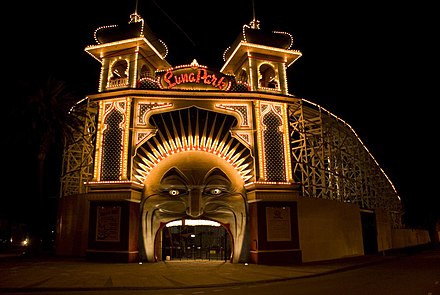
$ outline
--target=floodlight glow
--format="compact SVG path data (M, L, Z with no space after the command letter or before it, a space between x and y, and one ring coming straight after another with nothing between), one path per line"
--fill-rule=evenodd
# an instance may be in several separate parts
M221 226L221 224L217 222L211 220L193 219L185 219L185 220L184 224L188 226L213 226L217 227ZM166 227L180 226L184 225L183 224L182 220L175 220L177 221L172 221L166 224Z

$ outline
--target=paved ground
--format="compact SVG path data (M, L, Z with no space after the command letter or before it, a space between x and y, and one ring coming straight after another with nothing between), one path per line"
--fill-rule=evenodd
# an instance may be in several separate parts
M175 261L169 261L154 263L102 263L92 262L82 259L65 259L53 257L39 258L27 258L15 256L0 255L0 293L9 291L60 290L74 290L147 289L182 288L208 286L220 286L284 280L310 276L315 276L362 266L366 264L379 263L397 257L393 255L382 255L378 254L337 260L328 262L310 263L293 266L273 266L249 264L233 264L222 261L203 261L199 260Z

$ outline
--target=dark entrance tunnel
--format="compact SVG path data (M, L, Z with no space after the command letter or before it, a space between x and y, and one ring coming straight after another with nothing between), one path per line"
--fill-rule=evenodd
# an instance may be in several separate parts
M226 261L230 259L231 255L231 239L227 230L218 223L207 220L181 220L175 222L171 222L162 229L162 260L222 260Z

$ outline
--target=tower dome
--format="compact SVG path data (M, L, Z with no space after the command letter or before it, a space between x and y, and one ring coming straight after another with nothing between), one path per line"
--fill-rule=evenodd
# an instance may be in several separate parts
M292 47L293 43L293 39L292 35L286 32L274 31L262 30L260 27L260 22L254 18L247 26L247 24L243 25L243 30L235 40L232 46L225 50L224 59L227 60L235 49L237 45L243 42L255 44L288 50Z
M167 48L164 42L155 36L155 35L139 14L136 12L130 15L130 20L127 24L115 25L103 26L96 29L94 34L95 40L97 44L102 44L120 41L135 38L143 38L147 39L156 50L165 58L167 52Z

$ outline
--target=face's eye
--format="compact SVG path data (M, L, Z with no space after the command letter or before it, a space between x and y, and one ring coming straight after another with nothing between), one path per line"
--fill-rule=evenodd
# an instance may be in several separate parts
M172 196L176 196L180 194L180 191L176 189L170 189L168 192L168 194Z
M166 195L170 196L175 197L179 196L180 197L187 194L187 190L183 188L161 188L163 189L159 192L164 196Z
M221 196L225 195L228 191L226 188L216 187L207 187L209 188L205 188L204 193L205 195L214 196Z
M218 195L222 193L223 191L221 189L217 188L212 188L214 189L210 189L209 192L211 195Z

